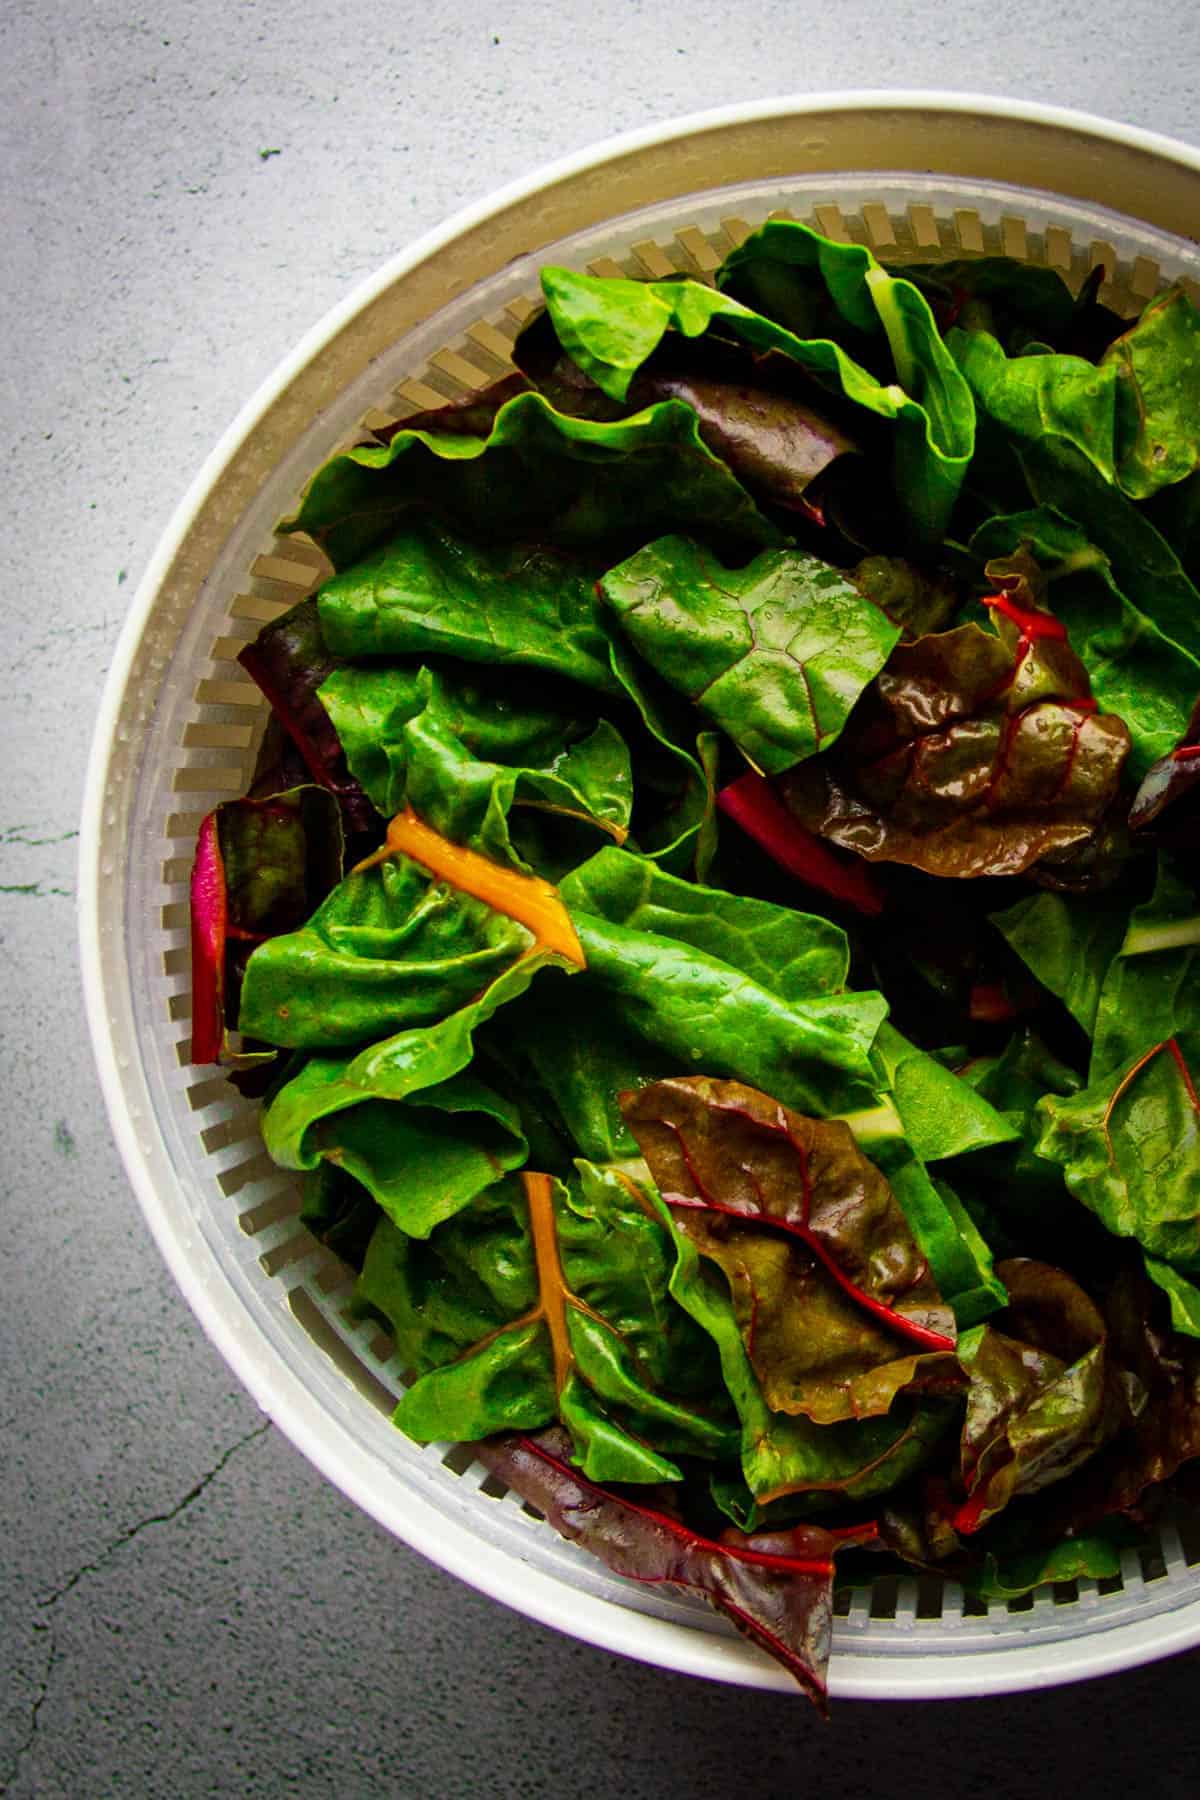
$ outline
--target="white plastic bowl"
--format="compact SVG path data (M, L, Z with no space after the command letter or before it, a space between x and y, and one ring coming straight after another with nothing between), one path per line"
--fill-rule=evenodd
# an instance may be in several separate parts
M202 468L155 552L120 639L97 724L80 837L80 928L86 1004L99 1071L118 1147L162 1253L209 1335L264 1410L335 1484L398 1536L469 1583L547 1624L662 1667L758 1686L788 1688L789 1678L703 1606L620 1582L484 1481L484 1471L447 1446L413 1446L386 1419L398 1383L384 1342L344 1319L348 1274L297 1225L297 1192L261 1151L254 1112L213 1072L188 1068L187 869L199 814L245 788L265 712L234 660L236 643L313 585L320 557L271 531L314 468L379 412L391 417L488 379L536 289L541 262L707 272L744 227L783 207L901 258L1000 250L1058 266L1078 280L1097 259L1115 272L1114 296L1144 299L1175 275L1199 280L1200 154L1170 140L1065 111L967 95L854 93L731 108L636 132L557 163L462 212L388 263L309 334L244 409ZM835 1625L831 1691L851 1697L910 1698L993 1693L1096 1676L1200 1643L1200 1550L1168 1528L1149 1557L1127 1553L1120 1584L1081 1583L983 1614L965 1613L958 1588L905 1580L860 1593Z

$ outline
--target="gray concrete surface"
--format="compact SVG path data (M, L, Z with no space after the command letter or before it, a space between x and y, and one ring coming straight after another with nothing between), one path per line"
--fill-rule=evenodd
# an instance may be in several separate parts
M1035 1794L1065 1785L1103 1800L1130 1791L1177 1800L1196 1793L1196 1657L1086 1687L1020 1698L901 1711L846 1704L824 1732L801 1705L656 1674L546 1632L455 1584L358 1514L265 1424L204 1339L161 1266L112 1149L83 1032L73 941L75 826L92 716L126 600L176 499L223 425L300 332L393 250L460 204L549 157L653 118L746 97L856 85L970 87L1076 104L1200 142L1196 93L1200 35L1193 0L1007 0L748 3L564 0L561 6L441 0L339 7L330 0L164 0L145 14L111 0L10 1L0 12L0 434L4 457L0 854L3 1248L0 1252L0 1791L28 1796L333 1795L885 1795L919 1783L948 1796Z

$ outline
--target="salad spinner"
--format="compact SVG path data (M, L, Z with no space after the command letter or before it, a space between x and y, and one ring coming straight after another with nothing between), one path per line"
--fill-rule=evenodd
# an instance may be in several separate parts
M864 242L891 263L997 253L1058 269L1074 287L1103 263L1105 302L1133 312L1171 280L1200 281L1200 154L1174 141L1070 112L968 95L852 93L733 107L626 135L557 163L469 208L392 259L303 339L241 413L205 463L158 545L120 639L98 720L81 832L80 929L87 1010L106 1103L128 1173L167 1263L209 1335L260 1406L333 1483L397 1536L475 1587L552 1627L665 1668L766 1688L791 1688L790 1677L701 1603L619 1580L506 1494L462 1446L415 1445L389 1423L400 1375L381 1331L346 1316L354 1276L299 1224L299 1187L265 1155L254 1104L243 1100L216 1069L190 1067L189 866L200 817L248 787L268 707L235 660L245 641L318 584L328 565L305 541L273 535L315 468L368 431L485 386L506 370L515 333L539 302L539 269L547 262L630 276L706 275L769 214L797 217L830 236ZM1002 1692L1107 1673L1200 1643L1200 1545L1166 1524L1146 1550L1125 1552L1120 1581L1078 1581L980 1610L952 1582L893 1578L842 1596L835 1620L830 1692L856 1698L927 1698Z

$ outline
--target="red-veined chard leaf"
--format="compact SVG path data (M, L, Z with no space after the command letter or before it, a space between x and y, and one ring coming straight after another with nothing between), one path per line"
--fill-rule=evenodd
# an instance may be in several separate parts
M829 1531L813 1525L751 1536L728 1530L719 1541L702 1536L670 1513L633 1497L596 1486L574 1466L566 1433L550 1431L533 1436L512 1436L476 1446L481 1461L565 1537L579 1543L620 1576L657 1585L665 1583L703 1596L744 1634L789 1671L823 1714L827 1709L826 1673L832 1630L834 1556L840 1548L875 1541L873 1525Z
M1119 589L1109 558L1074 524L1049 508L990 519L971 539L971 552L986 563L986 576L994 587L1003 586L1024 607L1050 607L1066 628L1071 645L1087 669L1093 693L1103 711L1118 715L1130 729L1131 748L1127 772L1137 781L1184 736L1200 681L1200 659L1175 642Z
M698 1077L663 1080L621 1098L623 1111L678 1230L725 1273L749 1360L768 1406L775 1412L804 1415L819 1424L888 1413L898 1393L923 1389L952 1391L960 1380L953 1356L955 1325L886 1180L859 1150L845 1124L806 1119L742 1084Z
M1200 853L1200 701L1198 697L1187 724L1178 742L1147 771L1136 794L1129 816L1129 827L1144 839L1164 844L1181 853Z
M1044 859L1075 851L1094 839L1116 792L1129 747L1129 732L1120 719L1098 713L1085 672L1058 619L1000 595L993 598L994 632L972 623L895 649L883 674L869 688L834 750L781 776L780 793L802 824L868 859L906 862L929 874L958 877L1023 873Z
M966 1498L953 1517L955 1531L970 1536L1018 1496L1030 1495L1067 1478L1129 1421L1144 1398L1140 1385L1125 1381L1108 1356L1106 1324L1098 1308L1065 1272L1034 1260L1016 1259L1000 1264L997 1271L1009 1291L1009 1307L993 1321L963 1335L957 1354L970 1379L960 1449L960 1475Z

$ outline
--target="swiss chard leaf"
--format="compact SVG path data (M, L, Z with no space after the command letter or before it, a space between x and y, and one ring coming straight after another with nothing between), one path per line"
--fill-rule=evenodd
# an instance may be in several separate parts
M258 636L239 653L239 661L260 688L302 760L312 781L334 793L342 806L348 832L370 829L376 822L372 807L348 768L337 733L317 696L320 686L338 663L323 637L316 596L309 596L259 632Z
M757 546L785 541L724 463L704 444L695 412L682 401L668 400L615 422L565 416L539 393L523 392L469 422L427 414L420 428L401 427L386 445L363 446L335 456L313 477L295 514L280 524L281 531L303 530L321 544L337 568L346 569L409 519L435 509L470 533L513 539L537 538L569 546L609 545L618 554L665 532L687 530Z
M972 623L895 649L883 674L871 685L834 750L798 766L779 779L781 795L803 825L870 860L900 861L937 876L1015 875L1091 841L1115 794L1129 747L1129 731L1119 718L1097 713L1083 665L1071 650L1062 625L1049 614L1015 607L1002 599L995 604L995 633Z
M1086 668L1094 695L1104 711L1119 715L1131 732L1129 772L1137 781L1182 738L1200 685L1200 660L1165 634L1118 586L1109 558L1067 519L1046 507L989 520L971 539L972 552L987 563L987 575L994 583L1007 582L1024 605L1048 603L1067 631L1071 644ZM1030 556L1040 578L1034 586Z
M706 734L696 737L694 716L676 717L671 693L638 664L621 640L610 641L611 625L594 589L598 566L564 551L526 545L483 546L427 522L407 528L375 554L325 585L319 597L324 634L350 657L418 655L454 656L470 664L499 669L522 685L549 676L584 685L624 710L627 741L635 734L637 812L632 822L643 849L674 864L693 862L702 877L714 847L712 745ZM503 735L503 724L494 720L484 739L490 747Z
M601 588L626 637L642 657L728 734L756 768L774 774L834 742L859 694L882 667L901 633L843 574L810 556L791 551L766 551L741 569L727 569L693 541L672 536L648 545L602 577Z
M1045 989L1060 999L1089 1038L1094 1034L1101 992L1109 969L1124 939L1129 917L1129 894L1124 891L1083 897L1051 892L1030 895L991 917L991 921Z
M1200 1456L1200 1342L1172 1330L1168 1297L1132 1264L1119 1275L1105 1298L1104 1307L1112 1363L1127 1374L1133 1418L1115 1440L1053 1495L1053 1522L1060 1530L1087 1531L1098 1521L1118 1512L1135 1516L1157 1490Z
M928 1267L885 1180L857 1147L846 1125L805 1119L743 1084L698 1078L663 1080L622 1097L622 1108L678 1231L724 1271L746 1348L767 1405L775 1412L804 1415L820 1425L887 1413L899 1392L916 1389L952 1390L959 1380L953 1356L955 1321L929 1276Z
M622 842L628 833L633 797L633 781L628 748L609 720L580 718L580 714L534 702L523 705L519 694L497 695L470 675L453 676L448 671L373 663L338 668L321 689L321 698L337 728L350 766L380 812L389 817L409 806L445 837L476 849L498 861L524 865L511 831L523 808L587 825Z
M1200 1031L1179 1031L1138 1054L1130 1062L1102 1074L1078 1095L1064 1101L1050 1096L1041 1105L1044 1127L1036 1149L1039 1155L1060 1165L1069 1188L1114 1234L1135 1238L1146 1250L1188 1272L1200 1272L1200 1040Z
M679 1479L680 1471L664 1452L720 1457L731 1449L730 1425L709 1396L721 1393L710 1349L667 1289L675 1258L671 1236L634 1187L616 1173L584 1165L572 1186L530 1172L492 1187L420 1244L384 1221L372 1239L357 1290L358 1299L389 1321L401 1359L418 1373L396 1408L395 1422L416 1440L467 1439L504 1429L533 1429L559 1419L569 1428L583 1471L594 1480L654 1481Z
M704 1538L671 1515L628 1496L596 1487L574 1467L566 1434L552 1430L533 1437L508 1437L479 1447L478 1453L489 1468L542 1514L563 1537L578 1542L624 1579L676 1586L704 1596L747 1637L784 1666L822 1712L826 1712L826 1672L832 1631L834 1554L849 1543L871 1541L874 1527L831 1532L812 1526L749 1536L730 1530L718 1541Z
M1136 794L1129 816L1130 828L1144 839L1164 843L1184 853L1200 851L1200 700L1199 696L1180 741L1148 770Z
M948 333L947 344L972 391L980 409L1009 441L1019 446L1037 442L1052 456L1065 444L1087 460L1107 483L1117 482L1117 420L1120 385L1117 366L1106 363L1098 367L1084 358L1059 354L1029 354L1009 358L989 331L955 329Z
M976 1328L960 1341L959 1358L970 1379L960 1450L961 1479L968 1498L953 1519L957 1532L972 1534L1019 1495L1028 1495L1068 1477L1129 1420L1129 1400L1108 1363L1106 1322L1094 1304L1066 1274L1045 1264L1019 1258L1000 1265L999 1272L1009 1291L1009 1308L994 1323Z
M473 1001L519 964L528 982L539 962L527 960L536 943L530 929L478 898L454 888L408 857L393 857L348 876L300 929L265 942L247 965L239 1023L243 1032L285 1047L323 1050L369 1043L409 1027L431 1025Z
M1164 857L1151 898L1131 910L1126 931L1106 973L1097 1010L1089 1078L1094 1079L1129 1062L1138 1053L1182 1031L1200 1032L1200 898Z
M821 1510L842 1501L863 1502L890 1490L925 1464L946 1432L956 1409L953 1401L932 1396L897 1400L888 1415L818 1426L802 1415L777 1414L768 1407L749 1357L725 1277L702 1260L695 1244L676 1230L677 1261L670 1285L673 1296L713 1340L719 1354L723 1381L741 1420L741 1472L750 1499L744 1517L748 1523L761 1508L792 1496L803 1496L805 1508Z
M1125 493L1141 500L1189 476L1200 464L1200 314L1182 287L1175 286L1156 297L1146 307L1137 321L1106 350L1101 367L1114 369L1120 384L1122 402L1117 429L1118 480Z
M246 954L269 937L299 927L341 878L343 833L337 800L323 788L305 786L260 799L245 798L223 804L205 818L200 829L191 882L192 973L192 1061L198 1063L215 1062L227 1047L227 1011L236 1017L236 988Z
M1187 575L1176 553L1145 512L1104 479L1087 459L1068 445L1055 450L1036 440L1020 445L1017 452L1022 477L1036 505L1051 508L1074 522L1089 542L1107 557L1114 582L1131 605L1153 621L1165 635L1194 656L1200 656L1200 594ZM1012 510L1003 504L989 510Z
M879 400L860 395L862 370L846 368L846 354L817 331L839 319L851 339L872 347L885 346L898 385L880 386L879 393L897 421L893 471L896 488L920 536L935 540L942 536L973 451L975 414L971 394L939 334L927 301L915 284L887 273L864 246L832 242L795 221L769 221L733 251L717 274L718 288L805 334L804 349L811 367L828 381L837 380L850 397L884 412Z
M347 1064L332 1058L313 1058L272 1102L263 1131L273 1158L283 1167L313 1171L322 1166L337 1170L363 1187L398 1229L420 1239L509 1171L522 1166L529 1152L517 1108L467 1071L404 1093L394 1064L367 1056ZM352 1105L343 1104L348 1091L356 1096Z

